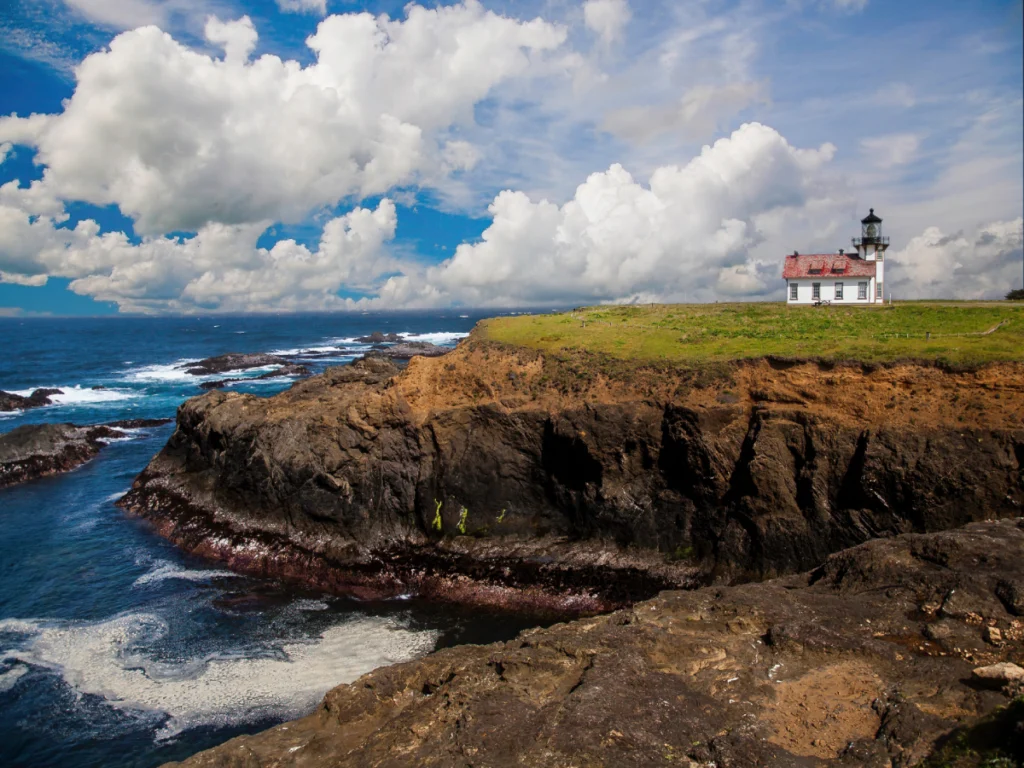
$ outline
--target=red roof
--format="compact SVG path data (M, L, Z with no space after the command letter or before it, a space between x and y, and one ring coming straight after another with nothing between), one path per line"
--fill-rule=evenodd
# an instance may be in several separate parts
M867 278L874 277L876 273L876 262L844 254L811 254L809 255L788 255L785 260L783 275L784 279L797 278Z

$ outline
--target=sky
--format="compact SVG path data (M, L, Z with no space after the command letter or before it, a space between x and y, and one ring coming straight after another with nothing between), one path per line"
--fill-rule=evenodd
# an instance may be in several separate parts
M1024 84L1021 0L475 0L412 3L341 0L4 0L0 19L0 315L321 311L445 307L512 307L621 302L782 300L784 254L847 250L870 206L891 239L886 286L895 298L997 298L1022 285L1024 181Z

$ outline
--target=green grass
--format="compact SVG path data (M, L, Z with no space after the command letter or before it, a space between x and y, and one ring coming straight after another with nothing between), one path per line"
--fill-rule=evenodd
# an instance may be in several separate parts
M694 364L767 357L837 361L890 362L902 360L929 361L957 367L969 367L991 362L1024 360L1024 305L1006 302L902 302L882 307L789 307L782 303L703 304L588 307L571 313L491 318L483 323L479 335L492 341L536 349L548 353L580 351L626 360ZM1001 327L987 335L978 335L1002 323Z

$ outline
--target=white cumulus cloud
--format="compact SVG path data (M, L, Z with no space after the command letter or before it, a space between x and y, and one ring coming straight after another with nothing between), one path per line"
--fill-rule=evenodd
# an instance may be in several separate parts
M19 190L14 182L0 188L0 281L28 285L44 285L48 276L72 277L71 291L103 301L115 301L123 312L265 311L342 309L348 304L336 295L340 288L375 291L385 275L408 268L385 247L395 234L397 219L394 203L384 198L374 210L359 207L326 223L315 250L291 240L280 240L268 249L257 245L269 223L231 225L215 223L205 225L192 237L148 237L135 244L122 232L102 233L94 220L81 221L73 228L61 227L62 215L55 215L50 202L31 189Z
M268 55L249 61L257 35L248 17L227 23L214 19L206 24L207 40L225 49L221 59L191 49L152 25L117 35L108 48L86 58L78 68L76 90L59 115L0 118L0 143L28 144L38 149L36 160L45 167L44 183L58 198L102 205L114 204L134 220L138 233L194 232L209 223L242 224L264 221L299 221L318 207L334 205L346 197L380 195L395 187L442 177L446 169L466 168L474 156L470 147L451 143L446 131L473 118L473 107L497 85L542 67L545 54L563 45L565 28L539 20L523 22L487 11L477 0L432 9L408 5L404 21L366 14L335 15L324 19L307 42L317 58L309 67Z
M826 203L820 214L828 219L828 184L822 172L836 151L830 144L810 150L794 148L772 128L748 123L683 166L659 167L645 187L619 165L590 176L564 206L544 200L535 202L522 192L504 191L496 197L489 210L494 220L479 243L460 245L451 259L420 274L390 278L381 291L381 303L407 305L458 302L472 306L619 300L646 298L705 300L722 295L762 295L780 290L778 259L785 252L780 244L768 263L761 264L751 254L778 225L773 216L799 222L809 205Z
M911 239L904 248L890 252L886 267L886 278L889 288L896 299L955 298L968 299L1000 298L1020 283L1024 249L1024 218L994 223L980 226L973 232L960 232L948 235L937 227L929 227L922 234Z

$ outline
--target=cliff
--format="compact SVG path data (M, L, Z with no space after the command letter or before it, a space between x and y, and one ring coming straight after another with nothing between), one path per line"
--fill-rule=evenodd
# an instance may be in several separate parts
M726 768L839 766L881 768L914 766L931 754L926 766L1010 766L1024 762L1024 698L999 710L1024 689L1024 670L1009 665L1024 655L1024 519L972 524L952 532L907 535L871 542L832 556L810 573L757 584L671 592L608 615L525 632L509 643L451 648L414 662L383 668L331 691L315 714L252 736L239 737L184 762L191 768L300 768L376 766L609 766L716 766Z
M883 535L944 530L978 520L1019 515L1024 497L1024 365L1008 361L959 370L924 364L873 365L757 360L700 367L626 362L584 353L556 355L490 342L477 333L444 358L412 360L403 372L386 360L372 358L311 378L270 399L217 391L183 404L174 436L120 502L183 547L241 570L296 579L314 587L360 594L386 594L413 589L434 597L587 612L620 606L667 588L756 580L817 567L829 554Z

